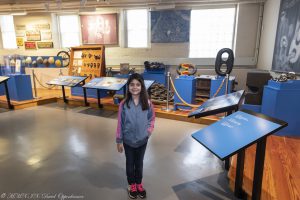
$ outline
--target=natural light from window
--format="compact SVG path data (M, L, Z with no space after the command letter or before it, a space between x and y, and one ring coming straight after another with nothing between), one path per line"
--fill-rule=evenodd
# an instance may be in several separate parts
M146 9L140 9L138 10L127 10L126 12L127 16L127 45L128 47L137 48L147 48L148 46L148 10Z
M233 41L235 26L235 8L223 8L221 9L210 9L192 10L191 13L190 43L190 47L189 58L215 58L219 50L223 48L233 48Z
M14 25L13 16L11 15L0 15L0 25L2 37L2 42L4 50L5 49L16 49L17 47L15 30Z
M79 23L79 19L77 15L66 15L64 16L59 16L59 21L61 37L61 43L62 47L70 47L79 46L80 44L80 40Z

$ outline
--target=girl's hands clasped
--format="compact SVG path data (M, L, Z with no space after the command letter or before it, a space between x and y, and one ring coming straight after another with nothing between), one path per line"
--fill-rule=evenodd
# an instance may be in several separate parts
M117 149L119 153L122 153L123 151L123 144L119 143L117 145Z

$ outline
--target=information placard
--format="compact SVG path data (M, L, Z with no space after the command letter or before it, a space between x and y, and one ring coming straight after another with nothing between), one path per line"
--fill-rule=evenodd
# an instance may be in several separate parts
M219 96L208 100L204 103L196 110L190 113L189 113L188 117L195 117L197 118L216 114L220 113L234 110L240 104L242 99L243 99L244 94L244 90L241 90L236 92L225 95Z
M286 126L288 126L286 122L259 114L251 111L243 110L244 111L239 111L232 114L215 123L192 134L192 137L204 146L220 159L223 160L238 152L240 150L249 146L257 141L263 137L273 133Z
M96 89L113 90L117 91L121 89L127 82L127 79L112 77L102 77L100 78L96 78L92 79L89 83L85 84L83 87Z
M77 85L86 79L87 77L70 76L63 76L56 78L46 83L50 85L66 86L73 87Z

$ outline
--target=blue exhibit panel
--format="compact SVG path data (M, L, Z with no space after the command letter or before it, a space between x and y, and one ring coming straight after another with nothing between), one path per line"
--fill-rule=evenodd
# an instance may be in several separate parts
M74 86L76 87L71 87L71 95L74 96L82 96L82 97L84 96L83 92L83 88L80 86ZM94 89L90 89L86 88L86 93L88 98L98 98L97 95L97 90ZM100 98L106 97L107 95L106 91L102 90L100 90Z
M300 111L300 106L299 102L300 98L300 80L290 80L286 82L277 82L270 80L264 88L264 90L262 102L261 113L271 116L276 118L283 119L288 122L289 126L281 130L276 135L287 136L300 136L300 119L299 115Z
M174 84L177 91L183 100L184 100L188 103L191 104L195 103L195 99L196 89L195 87L196 81L194 77L195 76L191 76L183 75L175 79ZM174 103L182 103L176 93L174 96ZM182 106L178 106L176 107L183 108L189 108L191 107Z
M141 74L143 76L144 80L155 80L155 82L165 85L166 85L166 77L164 71L161 73L149 72L145 71L145 72Z
M217 76L219 77L215 77L211 79L210 96L211 99L217 91L220 86L222 82L225 77L223 77ZM228 84L228 89L227 93L231 93L233 84L234 80L235 82L235 77L231 76L230 76ZM226 86L226 79L225 82L219 92L217 96L223 95L225 94Z
M223 160L245 147L263 137L273 132L282 127L282 125L272 122L266 119L262 118L240 111L238 111L219 121L192 134L192 137L202 144L218 157Z
M23 75L12 74L14 75L7 75L11 78L7 81L10 98L10 99L18 101L30 100L33 99L32 90L31 80L30 75L26 75L22 74Z

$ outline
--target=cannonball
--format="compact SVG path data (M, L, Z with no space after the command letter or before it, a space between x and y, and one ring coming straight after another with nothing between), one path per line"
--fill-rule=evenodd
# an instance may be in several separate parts
M49 66L49 62L48 59L45 58L43 61L43 63L47 68Z
M55 66L57 67L61 67L62 64L60 60L58 58L55 62Z
M28 64L31 64L32 62L32 58L31 57L27 57L25 61L27 65Z
M52 56L48 58L49 65L50 64L54 64L54 60L55 62L54 57L53 58Z
M36 60L38 64L43 64L43 58L39 56L39 58L38 56Z
M32 63L32 67L37 67L37 61L32 61L31 65Z

